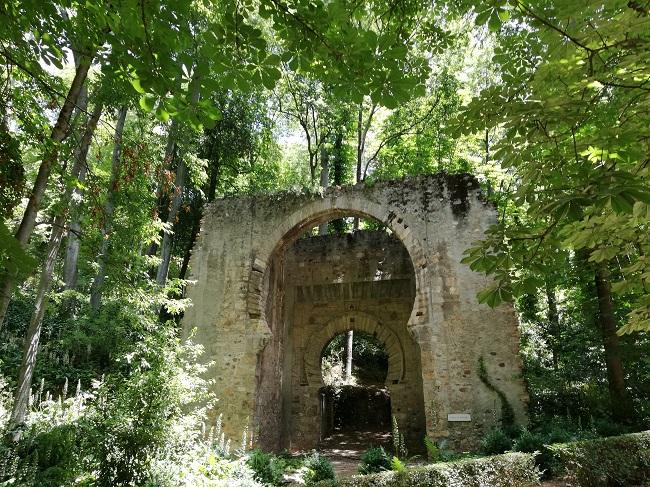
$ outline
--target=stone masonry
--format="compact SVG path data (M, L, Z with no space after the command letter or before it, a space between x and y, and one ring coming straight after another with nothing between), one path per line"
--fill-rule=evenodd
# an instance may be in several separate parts
M518 422L525 423L527 395L521 373L517 319L510 304L493 309L477 303L476 294L490 282L461 263L462 255L472 242L481 238L496 216L494 209L482 200L477 182L472 176L439 174L364 186L336 187L315 195L290 194L217 200L207 208L190 263L192 284L187 291L194 305L184 314L184 333L205 348L203 359L211 364L208 372L219 400L214 413L222 415L225 432L235 441L247 430L258 445L272 450L312 448L320 439L320 352L334 335L352 328L375 334L389 351L389 370L386 385L391 394L391 407L407 437L420 438L422 427L433 440L446 439L453 449L474 448L480 436L496 422L500 411L499 397L481 382L477 374L479 358L483 357L490 381L507 396ZM300 239L309 229L344 215L375 219L389 227L391 235L362 235Z

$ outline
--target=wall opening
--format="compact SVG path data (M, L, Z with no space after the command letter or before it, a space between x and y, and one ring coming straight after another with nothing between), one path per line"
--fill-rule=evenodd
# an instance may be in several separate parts
M407 329L416 293L416 276L409 252L388 225L359 212L332 210L332 212L307 218L281 239L266 266L262 286L264 302L263 318L273 335L258 356L255 424L260 445L269 450L303 450L317 447L320 441L337 430L390 432L390 417L395 416L408 441L416 452L425 432L424 406L419 346ZM351 329L369 339L358 343L384 350L385 370L381 370L379 353L374 357L379 361L372 366L360 356L355 369L357 379L366 384L363 390L341 385L350 390L344 401L335 399L323 375L322 360L330 345ZM382 419L370 425L370 414L365 422L350 422L355 415L345 411L367 408L373 405L382 412L371 419Z
M334 337L324 348L321 358L321 367L322 377L325 387L321 388L321 445L348 443L350 437L362 440L368 445L372 444L377 445L389 443L391 429L391 413L390 392L384 383L388 373L388 354L383 343L371 334L352 329Z

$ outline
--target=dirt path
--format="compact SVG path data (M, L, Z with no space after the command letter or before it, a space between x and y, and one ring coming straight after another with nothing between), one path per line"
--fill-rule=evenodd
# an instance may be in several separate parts
M378 432L346 432L344 433L337 433L322 441L319 447L319 451L330 460L334 468L337 477L349 477L358 473L358 469L362 455L366 450L372 446L381 446L388 447L390 444L390 433Z

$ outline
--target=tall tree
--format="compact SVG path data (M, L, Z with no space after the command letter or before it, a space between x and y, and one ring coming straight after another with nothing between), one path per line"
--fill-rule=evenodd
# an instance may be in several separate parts
M278 111L297 123L302 130L305 138L310 175L312 184L319 182L319 176L327 166L322 166L321 155L325 153L324 147L333 129L332 122L332 110L326 99L324 88L321 82L286 71L278 98ZM319 165L321 165L321 171L319 171Z
M17 242L24 248L27 244L36 223L36 219L53 165L57 162L59 150L59 144L68 136L70 119L87 75L91 60L86 57L81 60L75 72L75 76L51 133L49 142L32 189L24 214L15 235ZM4 320L11 297L16 275L4 274L0 290L0 327Z
M31 393L31 387L47 298L51 285L55 266L64 233L68 210L74 186L70 185L65 189L59 209L52 223L52 227L45 260L41 269L33 313L25 337L25 347L19 372L17 389L12 410L10 427L14 428L22 423L26 415ZM103 106L102 103L96 103L93 113L89 119L80 145L80 149L70 170L70 177L77 180L85 164L92 137L100 117Z
M505 137L493 147L492 158L511 171L515 179L498 223L491 229L485 241L468 251L465 261L474 269L492 274L496 281L478 297L490 306L544 285L545 276L552 274L562 262L558 257L567 249L587 254L588 263L598 269L600 319L607 376L610 381L612 415L629 421L630 409L624 398L624 375L612 329L612 303L608 277L604 274L620 256L625 283L612 282L612 288L636 301L622 332L650 327L650 300L641 292L649 283L643 273L648 264L644 257L649 246L647 210L650 199L648 162L650 115L641 107L648 103L650 74L644 47L650 42L649 17L633 5L613 0L595 4L531 2L512 1L497 5L478 4L476 21L500 32L500 43L494 58L504 82L486 88L465 109L459 124L467 131L482 131L487 127L502 127ZM615 410L620 402L622 415Z
M113 225L113 215L115 207L115 196L119 176L123 142L123 134L128 108L122 105L118 110L113 141L113 150L112 154L110 176L108 184L106 200L103 207L103 222L100 233L101 239L100 248L97 260L98 268L97 273L92 283L90 291L90 303L92 311L96 313L99 309L101 305L102 291L105 279L111 230Z

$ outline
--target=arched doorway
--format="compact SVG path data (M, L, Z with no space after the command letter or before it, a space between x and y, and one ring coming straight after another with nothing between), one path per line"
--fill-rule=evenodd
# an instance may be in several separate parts
M266 300L262 315L272 334L271 340L259 354L257 367L256 420L259 444L268 449L313 449L329 433L324 408L337 405L323 396L325 384L321 372L322 352L336 335L352 329L378 339L387 352L387 373L380 388L390 398L388 418L395 417L413 452L420 448L425 429L424 408L419 347L407 328L416 293L416 281L414 267L409 253L398 237L381 222L372 221L366 230L319 235L310 229L324 223L325 214L300 225L302 232L294 231L292 241L287 236L281 240L284 244L276 248L264 276L263 290ZM370 397L368 392L355 391L359 404ZM337 212L331 214L337 218L351 216Z
M327 343L321 354L321 373L324 386L320 389L321 403L320 411L321 419L321 445L327 446L345 443L356 443L363 451L371 445L387 445L390 439L392 419L390 392L386 384L388 373L389 355L383 342L374 335L351 328L346 332L338 334Z

